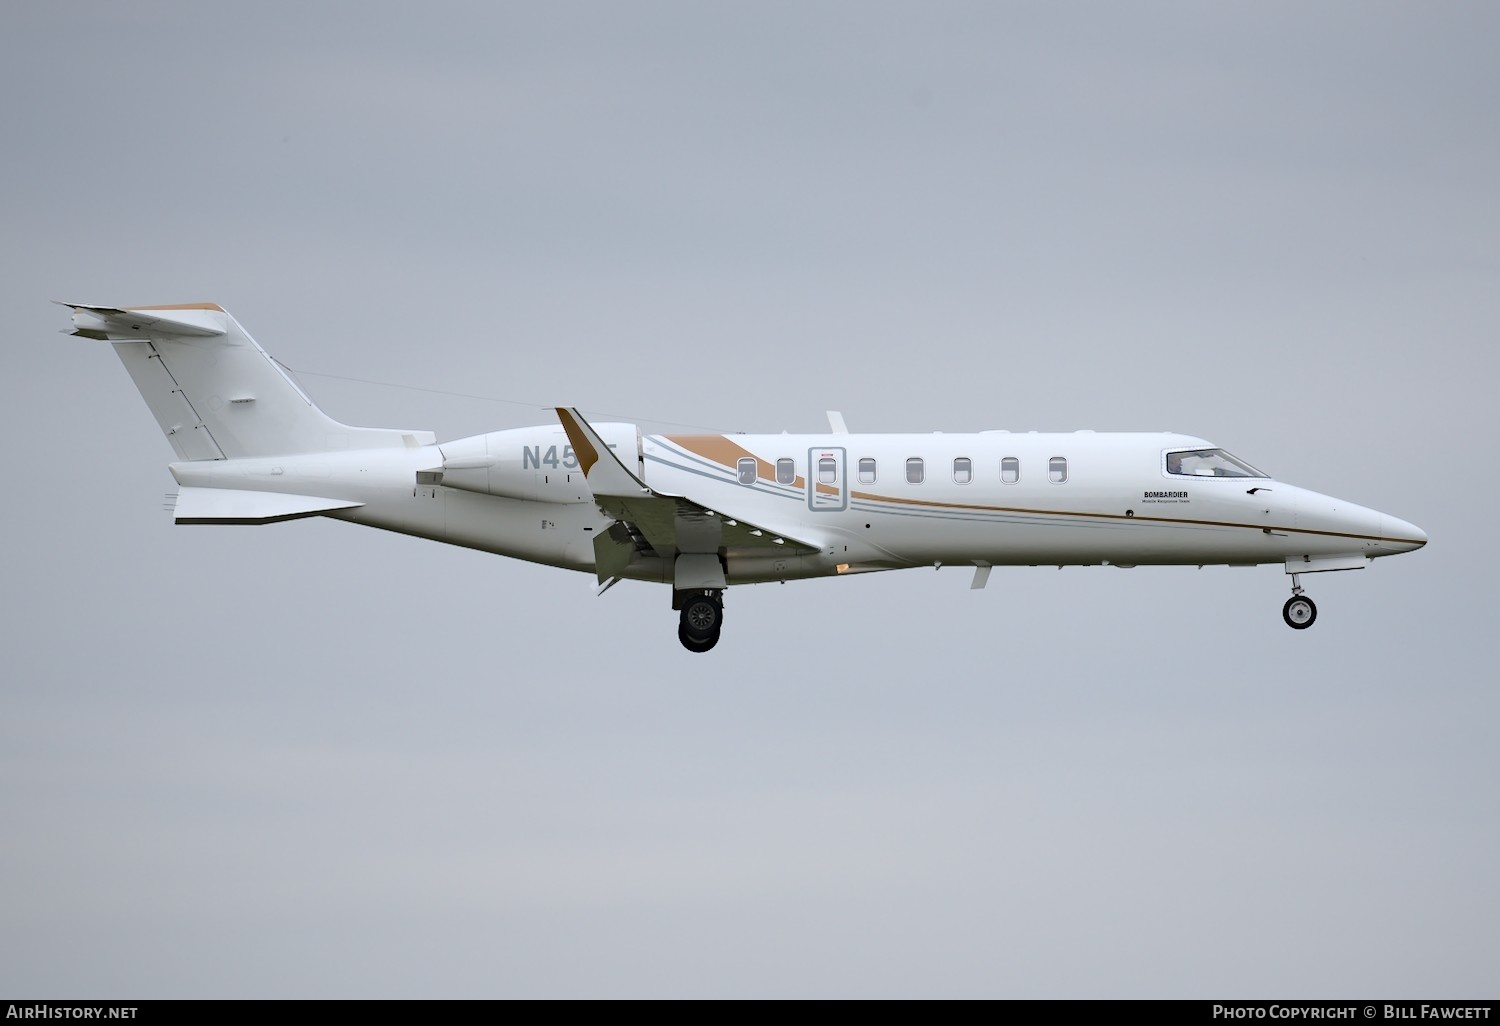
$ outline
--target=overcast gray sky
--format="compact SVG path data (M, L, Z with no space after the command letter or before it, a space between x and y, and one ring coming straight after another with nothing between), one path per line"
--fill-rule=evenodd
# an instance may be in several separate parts
M4 6L0 96L7 421L0 758L0 993L16 996L1494 996L1500 953L1500 813L1492 530L1498 489L1481 456L1494 436L1500 296L1500 8L1491 3L358 3L15 2ZM840 408L853 430L1167 429L1205 435L1279 477L1410 519L1433 538L1423 552L1308 581L1321 617L1307 633L1283 626L1280 569L999 569L980 593L958 569L730 590L724 641L707 657L680 649L666 589L627 583L595 599L590 578L321 520L258 528L173 527L162 507L170 450L109 347L60 334L68 317L48 299L114 304L214 301L226 306L340 420L461 435L549 420L545 407L717 430L818 430Z

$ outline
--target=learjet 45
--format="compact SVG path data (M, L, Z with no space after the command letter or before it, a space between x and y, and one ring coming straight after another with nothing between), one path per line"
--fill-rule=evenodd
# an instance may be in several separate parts
M1202 437L1145 432L850 434L836 412L823 434L644 434L633 423L591 423L575 408L556 408L557 422L438 442L430 431L351 427L326 416L297 384L220 306L204 303L128 308L70 304L75 335L111 342L177 454L169 468L179 487L173 516L178 524L262 524L318 515L596 575L601 593L625 578L668 585L682 645L695 653L712 649L721 635L724 591L733 585L937 566L972 567L972 588L984 588L995 565L1282 565L1292 581L1283 620L1298 631L1312 626L1318 611L1300 583L1306 574L1364 569L1372 559L1413 551L1428 542L1423 530L1395 517L1272 478Z

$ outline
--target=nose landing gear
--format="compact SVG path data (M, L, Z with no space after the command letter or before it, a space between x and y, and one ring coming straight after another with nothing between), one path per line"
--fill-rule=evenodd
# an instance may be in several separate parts
M713 648L719 640L723 618L722 590L709 590L700 592L680 593L680 622L678 634L680 643L691 652L705 652Z
M1302 630L1312 626L1317 616L1316 604L1303 593L1298 574L1292 574L1293 595L1283 606L1283 618L1286 624L1293 629Z

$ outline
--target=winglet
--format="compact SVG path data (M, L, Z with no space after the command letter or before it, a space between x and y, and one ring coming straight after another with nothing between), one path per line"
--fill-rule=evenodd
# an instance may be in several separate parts
M609 447L575 408L554 408L567 435L590 487L596 496L607 495L620 496L649 495L653 492L620 461Z

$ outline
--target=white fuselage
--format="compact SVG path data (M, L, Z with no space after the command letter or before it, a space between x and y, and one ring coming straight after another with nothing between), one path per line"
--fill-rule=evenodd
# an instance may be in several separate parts
M216 303L131 307L71 304L75 336L111 342L178 458L170 469L181 487L173 512L176 523L262 524L319 515L594 574L604 589L625 578L669 584L682 646L699 654L716 646L722 629L724 589L730 585L936 565L971 565L979 589L996 565L1283 564L1293 586L1282 619L1299 631L1314 623L1317 608L1299 584L1303 574L1364 568L1372 558L1421 548L1427 537L1415 526L1373 510L1276 481L1201 438L1161 433L848 434L837 414L830 414L831 433L812 435L642 435L634 424L591 424L577 408L556 407L557 423L436 442L431 432L349 426L328 417L235 320Z
M1201 438L1165 433L1058 433L738 435L639 435L632 425L600 425L608 444L657 494L690 496L698 504L821 548L815 555L725 557L728 584L941 565L1256 564L1318 559L1356 561L1418 549L1427 539L1419 529L1392 516L1265 477L1215 476L1168 472L1168 453L1213 448ZM594 538L612 524L598 509L560 426L497 432L441 444L280 457L178 462L171 469L179 485L332 497L363 505L327 516L582 572L595 570ZM621 576L671 582L668 561L648 555L633 562Z

